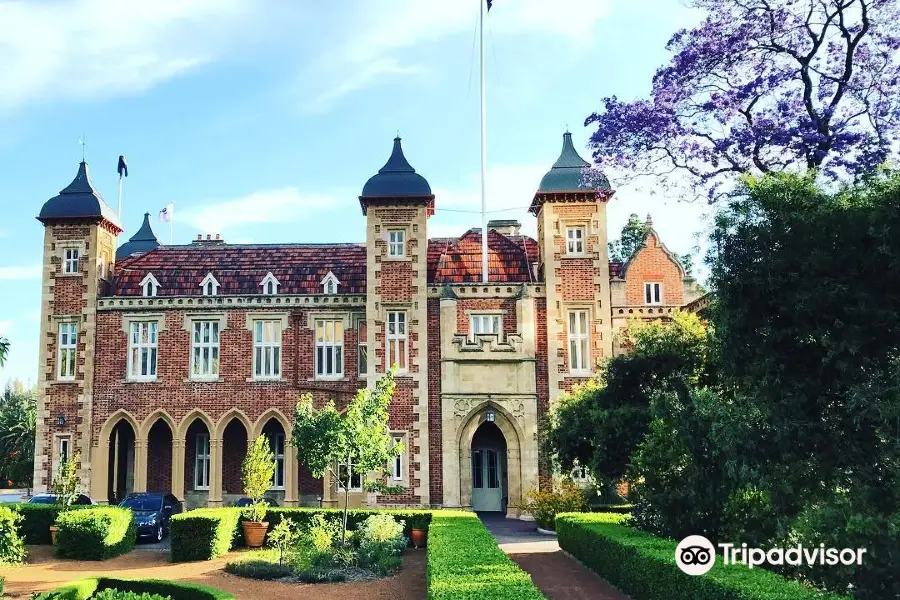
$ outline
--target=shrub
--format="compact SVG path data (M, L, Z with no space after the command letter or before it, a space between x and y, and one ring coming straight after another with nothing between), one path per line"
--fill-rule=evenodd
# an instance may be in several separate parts
M172 600L171 596L164 596L156 594L131 592L132 591L121 591L113 588L109 588L93 595L90 600Z
M242 561L230 562L225 565L225 571L230 574L251 579L266 580L274 580L283 578L293 574L293 570L290 566L264 560L246 560Z
M10 508L4 507L0 507L0 563L19 563L23 561L26 555L25 544L19 532L19 526L22 519L21 515Z
M132 551L136 540L136 527L131 510L115 507L103 507L87 511L67 511L60 514L56 522L58 543L56 553L59 557L87 560L104 560Z
M329 518L322 514L316 514L308 524L304 533L304 536L310 546L319 552L324 552L333 547L339 538L343 526L337 517Z
M220 509L199 509L175 515L170 519L170 557L173 562L180 562L213 559L229 551L237 540L240 509L228 508Z
M260 434L251 444L242 463L241 474L244 494L253 502L245 511L244 515L247 520L254 522L263 522L269 505L263 501L263 497L270 487L276 468L276 462L267 437Z
M68 584L58 589L33 596L33 600L93 600L96 594L111 589L130 592L154 594L174 600L234 600L234 596L222 591L202 585L181 583L151 579L135 580L108 578L86 578Z
M474 513L458 511L441 510L433 513L429 528L429 543L427 549L427 576L428 600L456 600L464 598L476 598L490 600L539 600L545 598L532 582L530 576L513 563L502 550Z
M674 557L676 542L664 539L622 524L625 519L624 515L599 513L583 514L559 514L557 521L560 546L621 591L636 600L716 600L729 599L752 600L849 600L849 597L822 593L763 569L750 569L741 564L725 566L720 561L704 576L696 577L685 574L676 565Z
M560 484L559 489L542 490L532 490L526 496L526 510L535 518L540 528L555 532L555 518L558 513L567 512L577 512L586 510L587 506L585 495L581 488L567 478Z
M10 505L11 508L21 515L22 519L18 526L19 532L26 544L39 545L48 545L52 542L49 529L55 522L62 508L56 504L34 504L24 503ZM95 509L97 506L86 506L76 505L69 507L69 510Z
M279 558L279 564L284 564L285 553L292 549L303 536L296 525L290 521L284 520L275 525L268 535L269 545L277 550Z
M389 564L388 559L399 556L407 546L407 540L403 533L404 524L395 520L392 516L383 514L369 516L357 529L357 536L359 540L359 559L362 564L377 571L381 574L385 574L391 570L386 571L379 566Z

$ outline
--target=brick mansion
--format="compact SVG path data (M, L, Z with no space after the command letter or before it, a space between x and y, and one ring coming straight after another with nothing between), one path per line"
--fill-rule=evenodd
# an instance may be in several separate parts
M465 507L520 516L524 494L545 479L537 440L538 426L558 396L594 375L599 361L619 351L615 336L629 318L659 318L696 300L701 292L648 222L646 242L623 264L608 261L607 205L615 196L606 178L585 179L586 166L566 133L559 158L524 202L537 222L537 239L522 235L517 221L491 221L488 225L489 283L481 283L481 228L450 238L429 238L429 218L442 200L406 159L398 137L386 164L363 185L359 199L365 242L325 244L231 244L206 235L186 245L160 245L147 218L130 240L120 243L123 224L93 186L83 161L73 182L42 206L37 218L44 226L37 421L34 484L36 491L48 489L59 462L79 452L81 490L100 502L115 502L131 491L170 491L189 507L228 505L241 496L240 466L250 440L266 434L278 462L270 494L281 506L337 505L337 482L313 478L290 442L293 413L300 394L311 393L318 405L333 398L340 407L396 364L398 385L390 409L391 435L406 448L389 468L389 483L405 488L402 495L381 496L363 490L364 473L352 473L350 484L353 505Z

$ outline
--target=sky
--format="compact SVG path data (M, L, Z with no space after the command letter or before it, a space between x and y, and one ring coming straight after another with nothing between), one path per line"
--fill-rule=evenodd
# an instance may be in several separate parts
M363 184L388 160L394 135L401 134L407 160L432 184L438 212L429 220L429 237L457 235L480 225L479 82L477 35L479 0L345 0L338 2L271 0L155 0L149 3L108 0L0 0L0 269L0 331L12 344L0 381L36 379L42 226L35 218L42 204L72 181L84 151L95 186L114 209L118 201L117 157L126 154L130 171L124 187L122 244L135 232L147 211L161 242L169 243L170 225L156 221L160 209L173 202L172 242L187 243L199 234L216 233L232 243L309 242L363 242L365 223L357 201ZM485 26L489 218L521 220L525 234L535 235L535 219L525 211L541 178L559 155L563 133L569 128L582 155L589 159L586 119L610 94L629 100L648 94L653 73L670 58L664 46L675 30L698 23L702 15L671 0L495 0ZM670 250L684 254L698 245L697 233L709 230L709 208L654 189L654 182L644 180L639 187L620 187L608 206L608 231L618 233L631 213L652 214L655 227Z

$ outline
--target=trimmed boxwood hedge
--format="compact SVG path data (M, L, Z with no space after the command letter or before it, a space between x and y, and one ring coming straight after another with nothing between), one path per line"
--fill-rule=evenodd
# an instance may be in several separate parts
M704 576L690 576L681 571L674 560L677 542L657 537L623 524L625 515L606 513L565 513L557 516L557 533L560 546L613 585L636 600L849 600L849 596L824 593L760 568L750 569L743 565L725 565L720 561Z
M234 600L234 596L219 590L205 586L150 579L136 580L104 578L88 578L75 581L55 590L35 596L34 600L87 600L96 592L108 589L116 589L122 591L156 594L170 597L174 600Z
M54 524L61 510L60 506L56 504L38 504L21 503L7 505L24 517L19 525L19 533L25 540L26 544L37 545L51 545L51 538L49 530L50 526ZM70 510L94 509L98 506L73 505Z
M434 511L429 529L427 549L427 574L428 600L452 600L473 599L496 600L538 600L546 598L533 584L530 576L509 559L473 512L440 510Z
M242 528L240 524L243 519L241 509L230 507L214 509L197 509L173 516L170 522L170 554L172 562L180 562L213 559L244 543ZM266 517L270 531L285 518L304 527L316 514L325 514L337 517L343 514L340 509L298 508L269 508ZM388 513L405 523L405 533L409 535L410 517L428 517L432 512L424 510L389 510L357 509L348 512L348 527L352 530L369 516L376 513Z
M132 511L117 507L101 507L90 510L70 511L60 514L55 523L58 529L56 554L61 557L85 560L104 560L132 551L136 541L136 526Z

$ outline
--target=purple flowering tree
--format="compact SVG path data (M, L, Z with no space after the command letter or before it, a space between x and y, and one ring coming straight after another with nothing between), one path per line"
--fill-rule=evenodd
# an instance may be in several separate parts
M816 169L821 177L833 181L867 172L883 163L897 146L900 127L900 0L693 0L691 4L706 11L707 17L696 29L677 31L666 47L674 54L669 64L656 71L650 97L626 103L615 97L605 97L603 110L588 117L586 126L595 125L590 143L597 166L624 171L630 177L654 174L665 184L687 179L712 200L728 190L738 174L793 170Z

